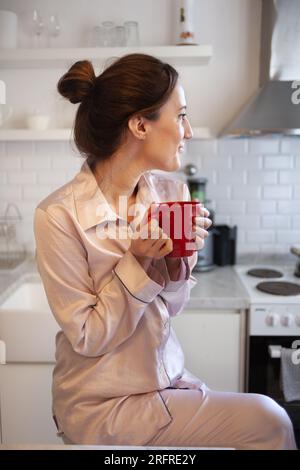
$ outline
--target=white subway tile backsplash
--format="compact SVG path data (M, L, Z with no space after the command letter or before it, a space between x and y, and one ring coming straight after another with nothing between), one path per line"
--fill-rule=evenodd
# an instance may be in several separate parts
M34 154L37 156L52 156L65 155L66 151L66 149L65 142L51 141L38 141L35 143Z
M274 201L247 201L246 213L253 214L275 214L276 212L276 202Z
M217 172L217 182L221 184L229 184L233 185L233 187L237 184L245 184L246 182L246 170L222 170Z
M20 186L16 186L4 184L0 186L0 200L7 202L5 203L9 202L18 201L22 199L22 189Z
M48 195L51 193L51 186L49 185L38 185L40 186L28 187L23 186L23 199L26 200L33 200L38 202L43 199Z
M262 156L253 155L252 154L250 158L249 155L245 156L235 155L231 157L232 159L232 166L233 170L249 169L254 170L258 170L262 168Z
M260 227L260 219L259 215L250 215L246 214L248 215L232 215L230 218L230 223L233 225L237 225L239 230L244 229L242 230L255 229L259 229Z
M261 230L248 230L246 234L246 238L247 242L252 243L273 243L275 240L275 232L271 230L265 230L259 229Z
M214 169L218 168L218 170L226 169L225 170L232 168L231 167L231 157L225 155L221 157L215 158L211 156L202 156L201 159L201 165L203 169Z
M298 201L300 206L300 188L299 184L295 185L294 186L294 199L298 199Z
M216 156L217 154L217 141L215 140L191 140L186 142L187 153L195 155L204 156Z
M29 156L33 155L34 149L34 143L31 141L14 141L10 142L6 142L6 155L10 157L10 156L15 157L20 157Z
M300 155L295 155L294 157L295 165L295 169L299 170L300 168Z
M84 160L79 160L79 158L74 156L72 157L67 155L63 155L61 156L53 156L51 159L51 167L56 170L61 170L61 169L65 170L76 169L80 166L80 162L82 165L83 161Z
M283 137L281 140L281 147L280 152L284 154L300 154L300 139L299 137L293 138Z
M278 243L292 243L290 244L295 243L299 244L300 236L300 230L279 230L275 233L277 233L277 239Z
M20 171L14 171L16 172L12 172L8 173L8 184L27 185L31 185L36 183L36 173L34 172Z
M247 139L239 139L237 140L233 139L229 139L223 138L225 139L219 139L218 142L218 154L221 155L239 155L241 156L247 153L248 146L248 142Z
M249 139L249 147L248 152L250 155L255 154L275 154L279 152L279 140L276 138L272 139L258 138L256 139Z
M0 158L0 168L1 170L14 171L21 169L21 158L19 157L6 157L6 156Z
M266 199L280 200L285 199L291 199L292 195L292 188L289 186L281 186L276 185L272 186L264 186L263 189L263 198Z
M50 171L52 170L45 172L39 171L37 174L37 178L38 184L43 184L41 185L47 184L51 185L55 184L57 186L65 184L66 180L66 178L65 171L61 170L59 172L57 171Z
M286 229L291 227L291 221L292 219L290 215L262 215L261 221L261 225L263 229L282 229L280 230Z
M244 214L245 212L246 203L243 201L217 201L216 206L216 210L219 212L223 212L227 214Z
M209 185L208 187L207 194L207 198L213 201L220 200L228 200L230 197L231 192L230 190L230 186L218 185Z
M253 170L254 171L251 170L247 171L247 181L250 185L253 184L262 184L260 185L267 184L276 184L278 179L278 172L276 171L265 171L261 170L257 171Z
M259 186L241 185L239 186L233 186L231 195L232 194L231 198L234 200L247 200L260 199L261 195L261 187Z
M264 168L269 169L291 169L293 166L293 157L291 156L287 156L273 155L271 156L264 156Z
M45 155L40 154L42 155L36 156L29 156L22 158L22 168L26 170L32 169L33 170L38 170L43 169L41 170L46 170L50 169L51 165L51 159Z
M295 229L299 229L300 231L300 215L295 215L293 216L292 217L292 228Z
M295 184L300 186L300 171L295 170L293 171L279 171L279 183L282 184Z
M300 213L300 201L279 201L278 204L278 213L281 214L293 214L295 215Z

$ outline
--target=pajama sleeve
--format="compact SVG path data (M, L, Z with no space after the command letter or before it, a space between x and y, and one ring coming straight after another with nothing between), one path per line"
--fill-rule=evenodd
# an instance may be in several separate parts
M74 351L84 356L96 357L111 351L120 345L134 333L148 305L163 290L163 285L151 279L131 252L127 251L116 264L107 283L100 291L96 291L90 275L86 251L76 230L72 228L72 223L61 223L43 209L37 208L35 212L34 223L34 230L36 242L36 259L39 272L41 276L50 307L56 320L70 342Z

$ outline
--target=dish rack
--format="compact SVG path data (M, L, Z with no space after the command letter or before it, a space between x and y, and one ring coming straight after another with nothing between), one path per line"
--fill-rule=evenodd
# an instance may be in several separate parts
M26 259L26 252L25 248L20 246L16 239L17 225L21 222L22 218L20 211L16 204L12 203L8 203L4 215L0 217L0 270L4 270L6 269L10 270L16 267Z

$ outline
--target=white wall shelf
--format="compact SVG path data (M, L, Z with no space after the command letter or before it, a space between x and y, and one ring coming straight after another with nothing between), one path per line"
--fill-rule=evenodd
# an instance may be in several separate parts
M119 57L131 53L138 52L153 55L161 59L177 65L207 65L212 56L212 45L196 45L194 46L160 46L122 47L88 48L48 48L24 49L20 48L16 49L0 49L0 69L23 68L52 68L69 66L79 60L87 59L93 61L97 66L103 63L108 59L114 57Z
M67 141L73 139L71 129L63 128L65 129L49 129L41 131L37 130L25 129L0 129L0 141ZM209 129L204 127L194 127L193 130L193 139L208 139L213 138L211 134Z
M65 129L49 129L41 131L37 130L25 129L0 129L0 141L66 141L71 139L71 129L63 128Z

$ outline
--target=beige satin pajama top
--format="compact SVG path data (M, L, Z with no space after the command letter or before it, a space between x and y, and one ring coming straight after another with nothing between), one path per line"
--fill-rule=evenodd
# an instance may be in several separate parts
M116 223L121 230L129 231L134 229L135 218L129 225L126 219L113 212L100 189L88 164L84 162L81 169L73 179L41 201L35 210L34 227L36 242L36 261L44 286L50 307L61 329L56 338L56 364L53 374L53 413L60 429L73 441L80 444L142 445L152 438L160 429L172 421L172 417L160 393L164 388L205 388L204 384L184 368L184 355L173 330L170 325L170 317L180 314L189 299L191 289L197 281L190 273L197 260L197 252L192 256L182 260L177 282L171 279L164 259L154 260L147 273L129 250L130 238L97 237L97 226L109 232ZM139 180L136 200L140 213L145 213L152 201L191 200L186 183L148 171Z

